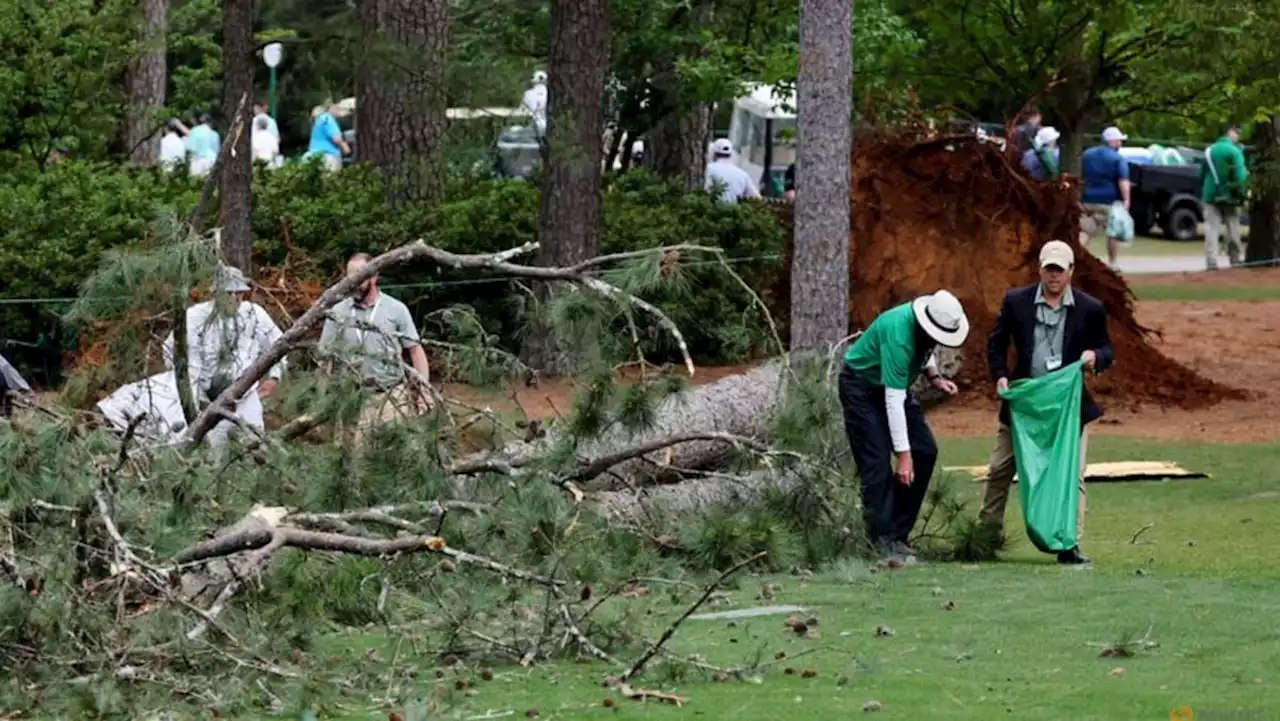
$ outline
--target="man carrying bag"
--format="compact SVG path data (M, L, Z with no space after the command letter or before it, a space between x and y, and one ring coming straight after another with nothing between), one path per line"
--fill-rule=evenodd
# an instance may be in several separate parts
M1205 223L1204 249L1207 270L1217 270L1219 261L1219 239L1225 230L1229 263L1232 267L1242 262L1244 251L1241 235L1240 212L1247 199L1248 172L1244 155L1239 146L1239 130L1232 124L1225 129L1222 137L1206 150L1205 159L1201 166L1202 204Z
M980 519L994 534L1000 531L1010 488L1016 469L1023 485L1020 491L1030 536L1040 551L1056 553L1059 563L1080 564L1089 562L1079 551L1085 511L1084 469L1087 446L1087 425L1103 414L1083 385L1083 371L1103 372L1113 361L1105 308L1100 301L1070 286L1075 256L1068 244L1056 240L1046 243L1040 253L1040 283L1008 290L988 341L988 362L991 376L1002 399L997 440L991 456L985 496ZM1011 372L1007 362L1010 344L1015 351L1016 363Z

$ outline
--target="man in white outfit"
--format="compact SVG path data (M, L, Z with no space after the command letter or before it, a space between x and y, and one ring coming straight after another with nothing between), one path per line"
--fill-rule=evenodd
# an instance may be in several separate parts
M189 377L197 403L212 401L274 343L282 337L282 332L262 307L248 299L251 289L242 272L233 267L222 267L212 289L212 299L192 306L186 311L188 369ZM266 379L254 385L236 403L233 413L240 421L261 432L265 427L261 398L272 394L285 366L282 360L267 373ZM236 423L223 419L206 435L211 446L223 443ZM163 345L167 368L174 369L174 338L171 332Z
M181 124L176 120L171 120L165 123L165 131L161 139L159 163L162 168L167 171L172 171L184 163L186 159L186 145L179 130Z
M713 161L707 165L704 188L715 195L723 202L735 204L744 198L759 198L761 195L755 183L747 173L732 162L733 150L732 144L728 139L722 138L715 141L712 148Z
M539 135L544 135L546 131L547 119L546 115L548 102L547 75L544 71L535 71L532 79L533 85L523 93L521 109L528 110L532 117L533 125Z

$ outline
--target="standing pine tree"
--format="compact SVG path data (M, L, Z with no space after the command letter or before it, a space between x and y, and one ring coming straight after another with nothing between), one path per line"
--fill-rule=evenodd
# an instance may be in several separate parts
M221 153L219 225L222 229L222 255L226 262L249 274L251 267L251 202L252 168L250 123L251 115L245 107L245 100L253 95L254 65L253 0L223 0L223 57L222 115L227 125L221 142L233 144L230 153Z
M800 6L800 47L797 94L798 126L798 151L793 259L791 273L791 348L796 350L820 347L837 342L846 335L848 324L849 272L851 111L852 75L851 43L853 0L802 0Z
M546 173L541 192L538 237L541 245L537 263L544 266L573 265L596 256L602 220L602 172L604 120L604 92L609 60L610 25L608 0L554 0L551 9L551 35L549 72L548 123L546 135ZM553 336L544 330L529 333L524 342L521 356L529 366L552 373L572 370L573 363L559 356Z

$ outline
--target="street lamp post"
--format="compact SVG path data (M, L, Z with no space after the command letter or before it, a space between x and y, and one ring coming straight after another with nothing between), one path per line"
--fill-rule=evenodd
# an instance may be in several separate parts
M266 45L263 49L262 57L269 70L269 95L268 99L270 115L275 118L277 114L277 68L282 60L283 52L283 45L277 42Z

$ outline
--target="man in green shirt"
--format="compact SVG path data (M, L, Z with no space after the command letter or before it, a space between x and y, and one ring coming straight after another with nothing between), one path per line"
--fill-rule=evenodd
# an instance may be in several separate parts
M1202 188L1202 205L1205 223L1205 236L1204 247L1207 269L1217 271L1219 260L1219 239L1225 227L1227 239L1227 252L1230 265L1235 266L1243 259L1244 248L1241 238L1240 209L1246 202L1248 173L1244 156L1239 145L1239 128L1233 124L1224 129L1223 136L1207 149L1200 173Z
M969 322L959 301L949 291L941 290L885 311L867 328L847 352L839 381L839 394L847 434L860 478L864 516L869 535L880 553L913 556L917 553L906 542L918 516L937 458L937 447L918 401L908 397L907 390L922 370L937 389L953 396L958 391L954 383L940 376L933 353L935 346L960 347L969 333ZM896 458L896 472L891 464L891 457Z

